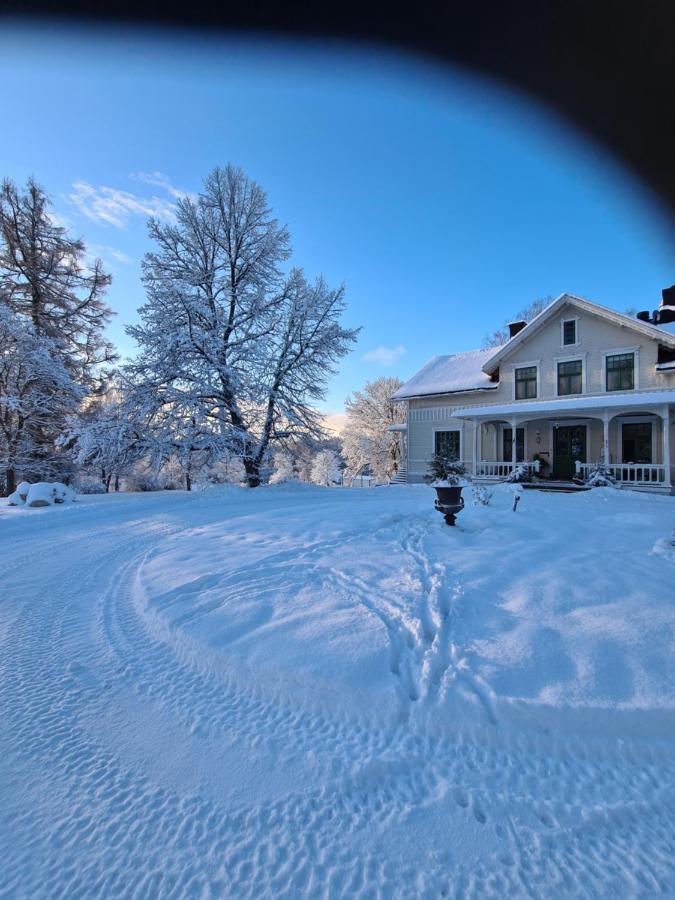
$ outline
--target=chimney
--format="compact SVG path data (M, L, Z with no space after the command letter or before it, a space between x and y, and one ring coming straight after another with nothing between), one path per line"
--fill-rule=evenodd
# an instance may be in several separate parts
M661 307L667 306L671 306L675 307L675 285L673 285L668 288L662 289L662 294Z
M509 333L509 338L512 338L525 328L528 323L524 321L521 320L508 323Z

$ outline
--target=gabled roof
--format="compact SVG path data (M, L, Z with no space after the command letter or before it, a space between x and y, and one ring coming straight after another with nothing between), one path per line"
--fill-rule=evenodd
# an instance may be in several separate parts
M573 294L563 293L536 316L519 332L491 355L483 364L483 371L490 375L501 363L506 358L553 317L566 305L575 307L582 311L604 318L622 327L626 327L671 347L675 347L675 335L667 330L620 313Z
M392 400L403 400L415 397L471 391L496 389L499 382L493 382L483 369L486 361L495 351L495 347L490 349L469 351L447 356L435 356L400 389L394 393Z

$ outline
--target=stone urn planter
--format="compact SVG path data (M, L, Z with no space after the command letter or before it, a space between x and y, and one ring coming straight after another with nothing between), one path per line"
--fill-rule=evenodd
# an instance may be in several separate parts
M435 454L431 461L427 480L435 490L437 495L435 503L435 508L444 515L446 524L454 526L457 514L464 508L464 500L462 496L463 487L460 483L460 479L464 472L464 468L458 461L446 458L441 454Z
M446 524L454 526L456 522L456 515L464 508L464 499L462 495L462 485L445 486L434 485L437 496L435 503L435 508L444 515Z

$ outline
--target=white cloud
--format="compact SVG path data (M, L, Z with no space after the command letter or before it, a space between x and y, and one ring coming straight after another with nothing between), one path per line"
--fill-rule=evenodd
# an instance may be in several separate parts
M85 216L94 221L103 222L121 229L125 228L131 216L138 215L145 217L153 216L164 221L172 221L175 217L175 205L170 201L157 197L141 197L129 192L105 186L96 187L84 181L78 181L73 184L73 193L68 195L69 201Z
M187 192L173 186L168 176L160 171L148 172L139 171L132 174L132 178L153 186L161 188L172 196L177 199L187 196L192 196Z
M364 354L362 360L368 362L374 362L386 367L392 366L398 358L406 352L404 346L400 345L395 348L380 346Z
M86 245L86 260L89 265L93 265L94 261L98 258L102 260L107 266L112 267L114 262L126 265L133 263L133 259L116 247L92 243Z

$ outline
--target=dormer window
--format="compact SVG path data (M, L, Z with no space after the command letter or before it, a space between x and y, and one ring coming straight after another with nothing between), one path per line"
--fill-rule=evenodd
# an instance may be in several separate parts
M563 336L563 346L577 345L577 319L563 320L562 326Z

